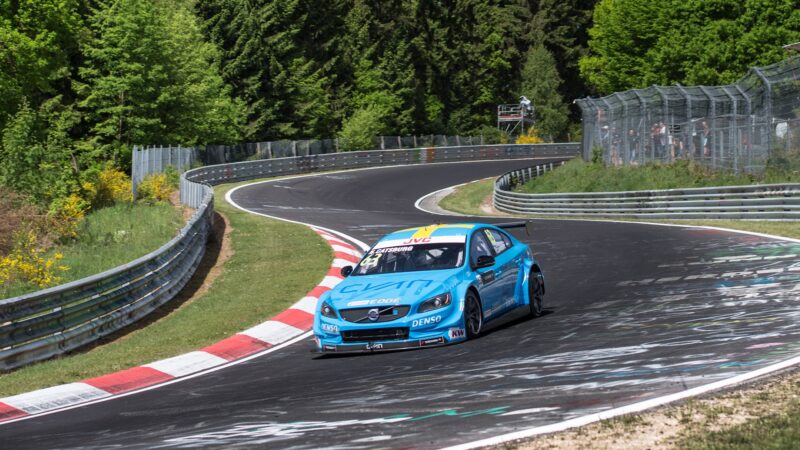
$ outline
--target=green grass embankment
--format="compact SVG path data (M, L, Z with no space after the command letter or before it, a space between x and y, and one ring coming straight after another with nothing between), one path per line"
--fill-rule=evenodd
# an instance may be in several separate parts
M774 173L757 176L714 171L689 161L679 161L672 164L651 164L640 166L605 167L600 164L585 162L581 159L572 159L557 170L547 173L517 188L516 192L535 193L576 192L607 192L721 186L744 185L755 183L773 183L795 181L800 177L794 174Z
M180 211L170 205L162 204L128 203L100 209L86 216L79 227L78 237L74 241L51 248L48 254L61 253L64 257L57 263L69 268L65 271L58 271L57 276L65 283L93 275L126 263L152 252L174 237L183 224ZM41 289L30 283L19 282L0 286L0 298L9 298Z
M256 216L236 209L224 200L225 193L236 185L216 186L216 209L227 217L231 225L230 240L233 253L222 268L220 274L206 292L180 305L169 305L173 310L158 314L146 324L110 342L86 351L28 366L0 376L0 397L93 377L151 362L201 348L269 319L301 298L324 276L332 259L330 247L310 229L304 226Z

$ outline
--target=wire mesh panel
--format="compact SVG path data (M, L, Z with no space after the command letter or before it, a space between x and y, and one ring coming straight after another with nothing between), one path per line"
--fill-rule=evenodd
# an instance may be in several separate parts
M634 165L652 162L670 162L678 160L693 160L710 167L738 172L761 172L770 164L793 170L800 168L800 68L800 57L793 57L769 66L752 69L735 84L723 86L659 86L616 93L602 98L585 98L577 101L583 115L583 143L584 159L601 158L608 165Z

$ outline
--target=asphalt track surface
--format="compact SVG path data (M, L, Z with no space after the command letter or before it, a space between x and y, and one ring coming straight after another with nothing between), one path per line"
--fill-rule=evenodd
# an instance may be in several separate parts
M310 338L278 351L207 375L106 402L0 426L0 448L194 448L198 447L335 448L437 448L556 422L672 393L763 367L800 353L798 295L800 288L800 245L761 237L686 227L661 227L638 224L538 220L530 242L546 273L546 315L534 320L511 320L477 339L459 345L411 351L340 357L314 357ZM235 191L234 202L254 211L331 228L369 243L387 232L412 225L465 220L428 215L412 206L418 197L441 188L532 164L521 160L384 168L296 178L255 185Z

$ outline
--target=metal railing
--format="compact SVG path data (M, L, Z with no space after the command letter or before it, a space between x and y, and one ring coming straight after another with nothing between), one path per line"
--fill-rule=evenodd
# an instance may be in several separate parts
M584 159L590 160L593 149L600 149L605 164L632 165L654 162L669 162L678 159L691 159L709 167L737 172L761 172L769 164L777 164L779 169L796 170L800 163L800 122L797 111L800 106L800 55L769 66L753 68L735 84L724 86L658 86L615 93L605 97L576 100L582 111Z
M800 220L800 184L778 184L659 190L612 192L533 194L512 191L517 186L558 166L549 165L513 171L500 176L494 184L493 203L496 209L509 213L553 217L639 218L646 219L756 219Z
M562 144L514 144L479 146L445 147L399 150L364 151L314 155L299 157L249 161L201 167L186 172L182 177L181 201L192 207L199 197L198 183L212 185L275 176L331 170L394 165L420 164L441 162L540 157L566 157L577 156L580 150L580 145L576 143Z
M177 236L157 250L126 264L96 275L55 287L0 301L0 370L8 370L68 352L90 343L132 324L175 297L194 273L204 254L213 211L213 192L205 186L205 191L197 204L197 210Z

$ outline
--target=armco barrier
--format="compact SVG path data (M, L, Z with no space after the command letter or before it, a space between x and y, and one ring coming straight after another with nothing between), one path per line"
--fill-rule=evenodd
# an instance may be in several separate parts
M519 214L559 217L576 217L665 219L750 219L800 220L800 184L777 184L640 191L586 193L533 194L513 192L512 188L543 173L551 167L540 166L508 172L497 179L494 186L493 199L494 207L501 211Z
M8 370L65 353L91 343L137 321L168 301L174 298L194 273L203 256L213 213L213 191L210 186L222 183L267 177L328 170L404 164L549 156L575 157L579 150L579 144L540 144L536 145L510 145L443 147L423 149L388 150L326 154L252 161L203 167L185 172L180 179L181 202L196 209L195 214L175 238L157 250L132 262L93 276L44 290L0 301L0 370Z
M250 161L224 164L202 167L188 171L182 176L181 187L181 202L193 207L201 197L200 184L212 185L230 182L244 181L259 178L332 170L370 167L462 161L543 157L562 157L566 158L577 156L580 150L580 144L574 143L558 144L487 145L479 146L445 147L393 150L346 152Z
M124 265L96 275L62 285L25 295L0 301L0 369L7 370L65 353L97 340L137 321L173 298L189 280L203 257L213 211L213 194L210 188L203 186L205 192L198 203L196 212L175 238L153 252Z

